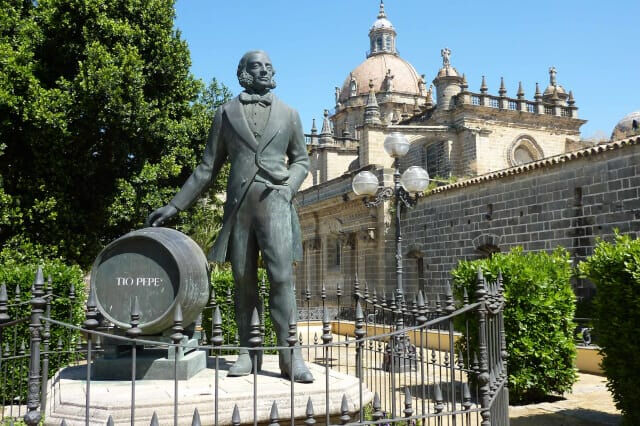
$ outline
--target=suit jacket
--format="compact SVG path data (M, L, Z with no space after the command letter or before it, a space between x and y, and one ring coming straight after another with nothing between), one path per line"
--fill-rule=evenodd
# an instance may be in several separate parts
M210 260L222 262L227 260L227 248L230 233L235 221L235 214L242 203L248 187L258 173L274 184L285 184L289 186L293 197L306 177L309 167L309 161L301 123L298 113L274 96L270 114L261 138L257 141L250 129L241 103L237 97L223 105L216 112L202 159L200 163L170 203L180 210L188 208L215 179L225 161L229 159L231 166L227 186L227 198L224 208L222 228L208 256ZM300 227L297 214L292 204L291 209L291 219L293 248L291 246L292 260L302 260L302 251ZM280 220L276 216L272 220Z

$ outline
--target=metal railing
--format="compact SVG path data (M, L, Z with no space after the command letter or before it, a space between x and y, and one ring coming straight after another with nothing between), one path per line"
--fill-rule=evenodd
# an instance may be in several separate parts
M2 404L1 425L22 419L28 425L95 424L185 424L185 416L192 425L260 423L279 424L388 424L394 423L430 425L508 425L507 359L503 316L504 300L501 280L489 284L479 273L473 304L466 295L456 302L450 289L428 301L423 295L379 297L365 285L362 290L356 278L351 296L342 295L338 286L335 305L329 306L324 285L320 296L323 318L316 330L310 319L299 322L291 317L286 346L265 346L264 320L255 309L251 325L250 347L239 347L230 336L223 336L220 308L213 301L208 308L213 310L211 332L195 347L185 345L181 308L176 308L169 341L162 342L140 335L138 303L132 303L131 327L122 334L103 320L96 308L95 297L91 291L86 306L86 319L81 326L51 318L51 303L56 298L38 273L28 300L31 310L29 318L12 318L15 305L10 305L5 285L0 288L0 345L4 348L0 357ZM264 354L276 351L299 351L314 369L321 393L306 397L307 385L289 382L289 401L263 401L258 392L259 383L270 379L256 367ZM105 383L93 378L92 365L103 353L106 340L130 347L130 381L120 383L121 392L129 392L127 416L114 418L93 395ZM173 352L173 409L150 413L146 404L139 405L140 389L145 389L137 371L136 358L150 348L162 348ZM187 350L206 351L213 384L211 396L188 405L179 389L188 382L178 379L179 353ZM249 351L255 366L247 381L227 377L220 365L244 348ZM220 403L223 383L245 383L244 394L251 393L252 407L234 405L233 410L222 410ZM75 402L75 415L69 416L60 408L71 400L66 385L75 380L82 388L82 404ZM329 377L354 380L353 393L334 396L335 384ZM28 321L29 349L18 333L25 332ZM61 336L56 345L48 344L52 334ZM300 392L306 398L306 405L300 403ZM52 370L52 364L65 366ZM270 408L266 414L265 402Z

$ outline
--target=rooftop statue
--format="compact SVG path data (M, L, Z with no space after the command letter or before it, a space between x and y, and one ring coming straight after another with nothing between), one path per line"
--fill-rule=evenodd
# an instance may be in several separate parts
M447 48L445 48L441 50L441 55L443 59L443 68L450 67L450 60L451 50Z

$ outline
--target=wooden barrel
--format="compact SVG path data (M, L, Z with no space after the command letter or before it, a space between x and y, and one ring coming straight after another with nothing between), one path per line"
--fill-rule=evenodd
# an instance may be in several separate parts
M91 273L91 285L95 290L98 309L105 317L121 329L130 328L131 303L137 295L141 312L140 327L145 335L158 335L170 329L173 324L173 315L175 304L180 303L183 315L183 326L186 327L194 322L208 301L210 285L208 263L204 254L198 245L188 237L180 232L169 228L151 227L131 232L114 241L104 248L95 261Z

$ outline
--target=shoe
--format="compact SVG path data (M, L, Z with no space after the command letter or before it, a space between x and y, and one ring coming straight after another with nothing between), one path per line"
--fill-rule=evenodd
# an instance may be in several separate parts
M294 382L301 383L311 383L314 381L314 377L307 367L304 361L300 358L294 356L293 365L293 376ZM280 367L281 373L284 378L291 380L290 374L291 368L287 361L280 361Z
M227 376L234 377L244 376L248 375L252 373L252 362L251 358L248 353L240 353L235 363L229 368Z

